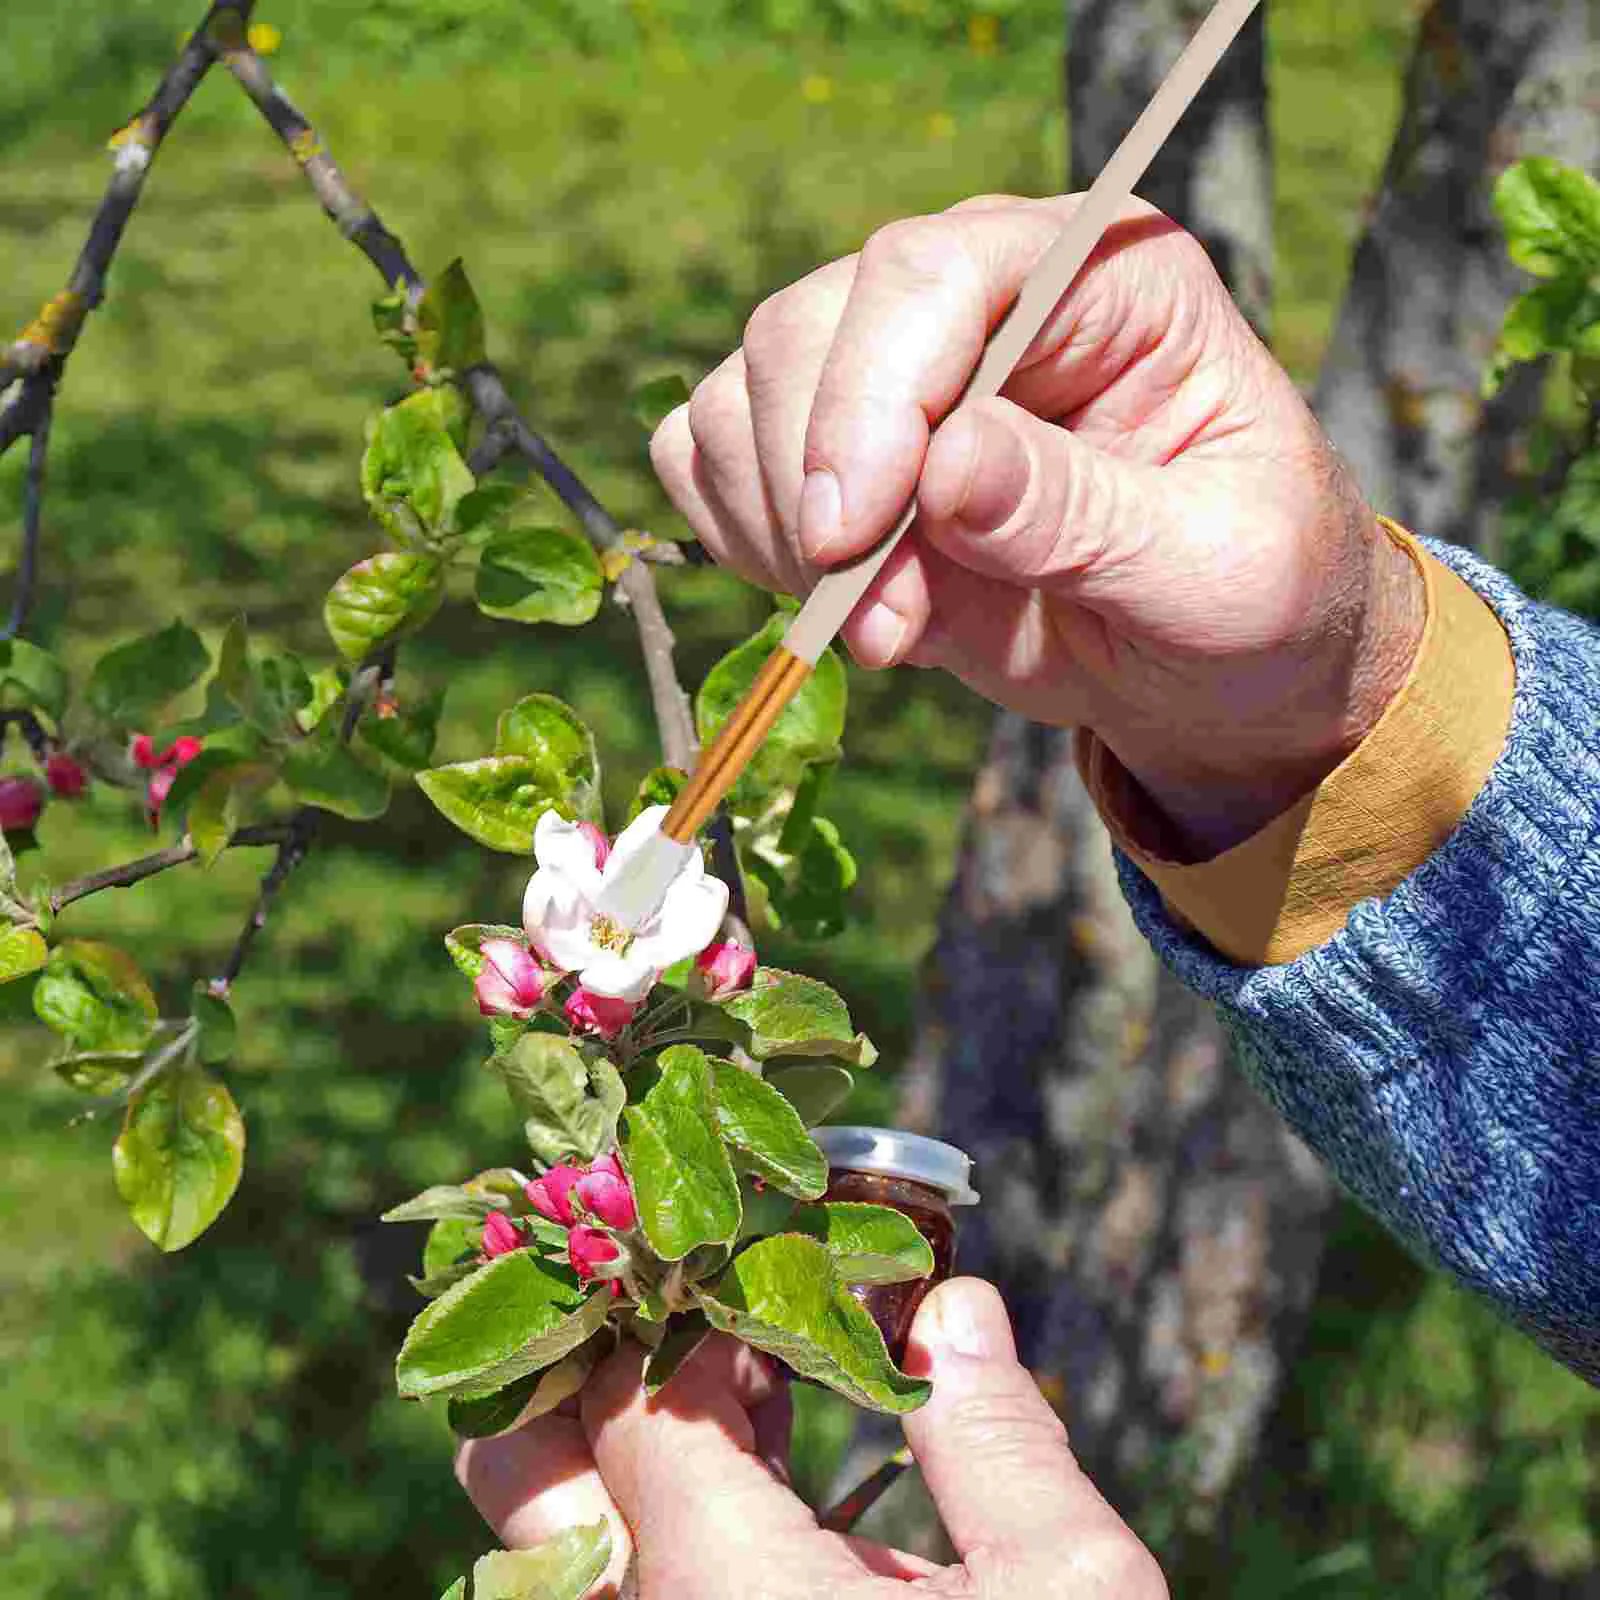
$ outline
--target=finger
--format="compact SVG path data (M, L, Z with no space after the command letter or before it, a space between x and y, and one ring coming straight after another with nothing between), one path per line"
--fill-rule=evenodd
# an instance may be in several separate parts
M1065 1429L1017 1358L1008 1318L997 1291L977 1279L955 1279L935 1289L920 1309L912 1333L912 1360L932 1378L932 1396L925 1406L905 1419L906 1433L946 1529L971 1578L980 1583L987 1572L1007 1573L1016 1592L1114 1594L1121 1600L1156 1600L1167 1593L1157 1565L1077 1466L1069 1448Z
M580 1419L553 1413L497 1438L467 1441L458 1448L455 1464L457 1479L506 1548L527 1548L569 1527L606 1520L611 1530L612 1552L606 1575L609 1582L620 1584L632 1551L631 1533L601 1479Z
M841 631L841 637L859 664L870 669L886 668L906 658L918 645L931 613L931 597L925 567L926 554L913 534L901 542L874 580Z
M831 562L860 552L888 530L915 485L930 428L952 405L981 354L985 339L1038 259L1080 201L1076 198L905 220L878 231L866 245L818 384L806 437L800 519L800 547L810 557ZM1067 341L1071 321L1108 297L1105 268L1120 282L1136 272L1117 253L1118 225L1018 364L1027 369L1046 350ZM1082 399L1088 398L1104 365L1092 341L1078 356ZM1109 295L1114 304L1138 312L1133 319L1140 326L1162 321L1160 308L1144 306L1125 291ZM1135 229L1156 213L1142 203L1130 203L1126 215Z

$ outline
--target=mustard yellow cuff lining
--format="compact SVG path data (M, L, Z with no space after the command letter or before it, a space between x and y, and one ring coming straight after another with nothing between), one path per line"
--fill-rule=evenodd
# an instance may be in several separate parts
M1151 803L1117 759L1090 731L1080 730L1077 754L1085 782L1115 841L1156 885L1172 913L1198 931L1223 955L1240 964L1269 965L1289 962L1337 934L1359 901L1388 894L1429 857L1460 823L1503 748L1510 721L1516 674L1509 641L1494 612L1472 589L1395 524L1384 522L1385 529L1416 562L1424 578L1427 608L1423 637L1408 678L1366 740L1317 788L1241 844L1198 864L1180 864L1155 857L1134 841L1152 838Z

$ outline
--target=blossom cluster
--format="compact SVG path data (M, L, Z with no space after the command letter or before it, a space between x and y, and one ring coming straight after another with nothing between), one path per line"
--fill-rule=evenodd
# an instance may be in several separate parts
M568 1258L581 1279L587 1281L624 1254L613 1232L627 1233L636 1225L637 1211L631 1187L616 1155L603 1155L585 1167L559 1163L523 1187L529 1203L538 1214L567 1229ZM498 1211L486 1218L481 1239L482 1256L489 1260L527 1245L530 1241L516 1220ZM613 1278L613 1292L620 1292L620 1284Z
M134 765L150 774L147 783L145 809L151 827L158 827L162 808L180 770L196 758L202 751L203 739L190 735L180 736L164 748L158 749L153 738L145 733L132 738L129 754Z

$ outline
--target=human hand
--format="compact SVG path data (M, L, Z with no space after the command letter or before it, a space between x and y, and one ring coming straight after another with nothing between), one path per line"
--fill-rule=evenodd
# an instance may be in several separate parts
M875 545L915 490L919 519L847 626L843 638L862 664L944 666L981 694L1043 722L1092 727L1202 854L1236 843L1317 783L1362 740L1405 677L1424 623L1420 574L1378 526L1288 377L1250 331L1198 243L1150 207L1131 201L997 398L949 412L1000 314L1078 200L997 197L882 228L858 255L834 262L763 302L748 322L743 343L656 432L651 451L661 481L712 556L758 584L804 594L820 569Z
M851 1536L825 1532L782 1480L784 1409L777 1384L758 1356L728 1340L709 1341L654 1403L640 1388L642 1352L630 1346L611 1359L582 1392L581 1417L543 1418L512 1435L462 1447L457 1474L507 1545L529 1544L575 1522L610 1516L615 1541L610 1581L617 1582L635 1544L640 1600L887 1600L907 1594L999 1600L1164 1600L1167 1590L1156 1563L1077 1467L1060 1422L1018 1362L1006 1313L992 1286L962 1278L935 1289L918 1311L907 1364L933 1381L932 1399L904 1420L907 1436L961 1563L946 1567Z

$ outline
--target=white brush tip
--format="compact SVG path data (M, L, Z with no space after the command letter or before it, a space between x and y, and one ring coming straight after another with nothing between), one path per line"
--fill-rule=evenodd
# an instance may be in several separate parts
M690 855L697 848L693 843L683 844L658 831L642 844L616 876L601 889L594 909L624 927L634 929L659 908L669 888Z

